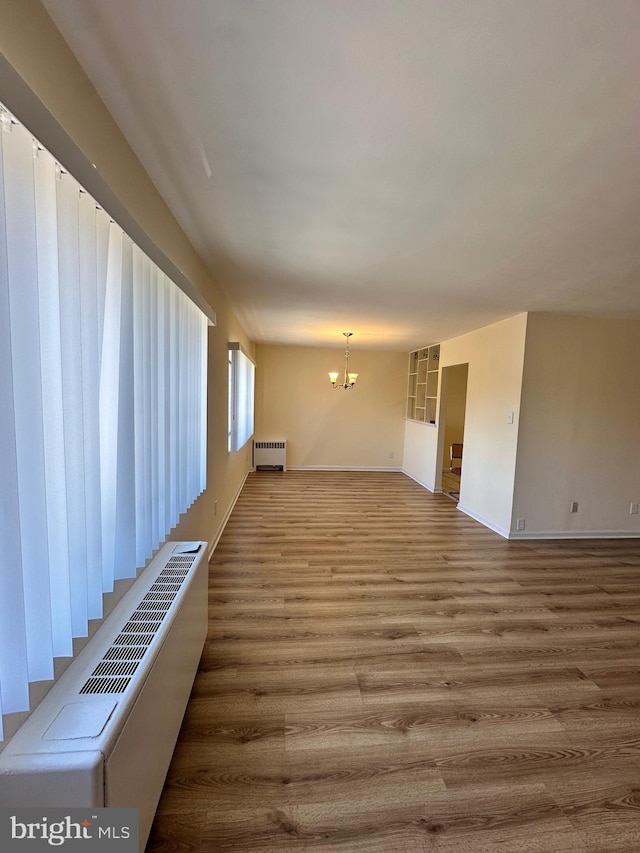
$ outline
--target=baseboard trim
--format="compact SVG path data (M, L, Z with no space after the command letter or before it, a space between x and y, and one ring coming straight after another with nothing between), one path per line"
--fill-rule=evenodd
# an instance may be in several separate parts
M208 561L210 561L224 530L237 501L244 486L250 470L245 473L245 474L233 498L220 526L217 531L208 550Z
M506 539L510 538L508 529L502 528L471 510L458 502L457 509L469 517Z
M400 469L404 474L424 488L432 494L441 493L441 489L437 489L431 486L430 486L419 478L404 469Z
M508 538L512 540L542 540L565 539L615 539L624 538L635 539L640 538L640 532L636 531L612 531L511 531Z
M397 467L355 466L317 466L313 465L303 466L291 466L287 465L287 471L362 471L377 472L402 473L402 469Z

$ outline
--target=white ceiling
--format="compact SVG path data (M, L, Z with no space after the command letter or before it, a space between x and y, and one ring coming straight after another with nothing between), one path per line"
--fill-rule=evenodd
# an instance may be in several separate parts
M68 0L42 0L162 194L219 283L252 338L260 342L343 345L342 330L352 330L356 347L406 350L439 341L528 309L598 315L640 317L640 2L634 0Z

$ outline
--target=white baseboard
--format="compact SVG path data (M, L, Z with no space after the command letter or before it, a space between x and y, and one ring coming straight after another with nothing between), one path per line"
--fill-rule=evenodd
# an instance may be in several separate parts
M303 466L291 466L287 465L287 470L292 471L358 471L379 472L402 473L402 469L398 467L354 466L317 466L313 465Z
M497 533L505 539L510 539L510 532L508 529L499 527L492 522L484 518L458 502L457 509L469 517L477 521L489 529Z
M433 494L437 493L441 493L441 489L436 489L404 469L401 469L402 473L403 473L428 491Z
M207 557L209 562L210 561L229 519L246 481L248 475L251 471L247 471L242 480L218 529L213 539L209 548Z
M542 540L565 539L606 539L629 538L640 538L640 532L636 531L616 531L607 530L603 531L511 531L508 537L511 540Z

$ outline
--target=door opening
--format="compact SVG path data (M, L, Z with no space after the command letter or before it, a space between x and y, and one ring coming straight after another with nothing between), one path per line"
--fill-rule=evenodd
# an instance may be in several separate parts
M440 414L441 430L439 448L442 476L441 481L441 491L457 503L459 499L464 472L464 428L466 407L468 364L460 364L442 368L442 378Z

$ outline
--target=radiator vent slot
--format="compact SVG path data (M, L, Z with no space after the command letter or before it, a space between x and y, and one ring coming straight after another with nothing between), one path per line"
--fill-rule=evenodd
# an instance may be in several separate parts
M123 660L131 660L140 661L144 655L145 651L145 647L128 647L124 646L120 647L112 646L105 655L105 660L110 660L114 661Z
M95 668L93 676L106 676L110 677L117 676L132 676L138 666L138 662L104 661Z
M165 613L169 609L171 602L160 603L153 601L143 600L139 606L138 612L148 612Z
M253 440L253 465L256 471L264 471L269 470L274 471L286 471L286 462L287 440L277 440L267 441Z
M161 624L161 621L137 621L131 620L123 627L123 633L139 633L150 632L155 633Z
M82 694L123 694L131 680L130 678L103 678L95 677L88 680L79 692Z
M145 597L144 601L159 602L171 602L175 597L176 592L164 591L150 591Z
M193 556L185 555L175 556L174 554L167 562L166 567L162 574L167 571L175 568L182 567L190 568L193 564L195 558Z
M190 555L171 557L135 610L130 615L120 634L115 639L80 690L80 694L123 694L161 626L196 558Z
M176 596L176 592L161 593L152 589L153 591L148 592L141 603L145 605L142 609L147 610L157 609L160 611L171 605Z

